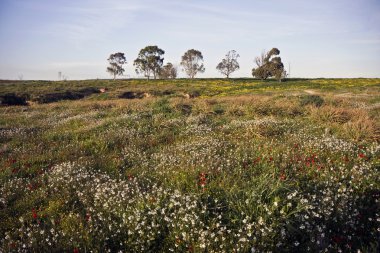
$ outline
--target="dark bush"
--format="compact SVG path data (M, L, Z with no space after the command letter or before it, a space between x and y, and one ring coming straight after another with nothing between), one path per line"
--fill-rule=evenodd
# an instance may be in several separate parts
M0 104L3 105L11 106L14 105L27 105L27 104L26 100L28 96L26 95L17 95L13 93L7 93L9 94L1 95L0 98Z
M176 107L176 109L180 111L183 115L190 115L192 111L192 105L188 104L184 104L180 103L182 104L177 104Z
M305 95L307 96L302 96L300 102L302 106L311 105L318 107L322 106L324 103L324 99L317 95Z
M90 87L76 91L68 91L62 92L52 93L41 95L35 100L39 102L40 103L48 103L57 102L61 100L78 100L96 93L100 93L100 92L98 88Z
M197 90L192 90L194 91L190 91L188 94L190 95L190 98L195 98L200 96L202 94Z
M164 91L159 90L155 90L151 92L154 96L166 96L173 95L175 92L172 90L162 90Z
M225 110L220 104L216 104L213 108L213 111L214 113L219 115L224 114Z
M85 97L88 96L89 96L96 93L101 93L100 89L99 88L91 87L87 87L89 88L85 88L78 91L78 93L79 93L85 96Z
M62 100L75 100L80 99L84 97L84 95L75 93L69 91L65 91L67 92L55 93L45 94L38 97L37 100L40 103L49 103L56 102Z
M129 92L125 92L119 96L119 98L132 99L139 99L143 98L145 93L143 92L137 92L127 91Z

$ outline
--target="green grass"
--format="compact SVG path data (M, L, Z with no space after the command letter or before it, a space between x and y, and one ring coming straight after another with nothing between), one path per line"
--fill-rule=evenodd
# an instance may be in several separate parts
M9 252L59 251L130 252L266 252L335 252L340 250L344 252L376 252L380 247L378 243L380 220L379 200L380 184L380 109L376 104L380 97L380 79L293 79L283 82L248 79L179 79L175 80L95 80L58 82L40 81L0 81L0 93L30 94L30 106L1 106L0 112L0 251ZM95 93L78 100L66 100L44 104L37 103L37 98L43 95L66 91L75 92L89 87L108 88L107 93ZM148 97L137 99L120 99L119 95L129 91L150 93ZM186 94L201 95L194 98L187 98Z

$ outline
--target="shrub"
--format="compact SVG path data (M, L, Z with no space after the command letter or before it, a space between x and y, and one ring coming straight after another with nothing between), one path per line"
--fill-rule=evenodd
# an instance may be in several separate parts
M6 105L10 106L15 105L27 105L26 99L27 97L26 95L22 95L22 96L14 94L15 93L10 93L0 96L0 104L2 105Z
M91 95L95 93L100 93L100 92L98 88L90 87L76 91L68 91L62 92L52 93L41 95L36 99L39 103L48 103L57 102L61 100L77 100Z
M157 101L153 104L153 109L154 113L162 113L164 114L173 112L168 99L167 98L163 98Z
M317 95L306 95L301 97L301 101L300 102L302 106L311 105L318 107L322 106L324 103L324 99Z
M213 107L213 112L218 115L224 114L225 110L220 104L218 104Z
M156 90L152 91L152 94L155 96L169 96L175 94L175 91L168 89L164 90Z
M190 115L192 111L192 105L188 104L185 104L181 103L176 105L176 109L180 111L183 115Z
M193 90L188 93L190 96L190 98L195 98L200 96L202 94L197 90Z
M144 97L144 92L137 92L127 91L129 92L125 92L119 96L119 98L132 99L140 99Z

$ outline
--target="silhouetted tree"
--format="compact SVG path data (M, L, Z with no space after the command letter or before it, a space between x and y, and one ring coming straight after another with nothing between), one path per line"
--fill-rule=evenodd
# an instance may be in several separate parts
M231 50L226 54L224 59L218 64L216 68L224 75L228 78L229 78L230 74L240 68L238 61L237 63L237 58L241 56L235 52L237 51L233 50Z
M182 57L181 63L180 63L183 68L183 69L190 78L194 78L198 72L202 74L205 70L203 63L203 57L201 52L197 50L193 49L191 49L186 52L185 53Z
M138 58L134 61L134 65L136 68L136 73L138 74L142 73L142 74L149 79L152 74L155 80L158 75L159 75L161 68L163 64L164 58L160 56L164 55L165 51L161 49L156 46L148 46L142 49L141 49L138 55Z
M123 74L125 70L123 67L123 65L127 63L124 53L119 52L117 53L111 54L109 58L108 59L110 65L111 66L107 67L107 72L109 72L112 76L113 74L113 79L115 79L117 75L121 75Z
M255 61L257 65L257 69L253 68L252 71L252 75L263 80L267 79L269 77L275 77L279 82L283 78L285 73L283 64L280 57L276 56L280 54L280 52L277 48L273 48L268 52L263 51L261 55L261 56L255 58Z

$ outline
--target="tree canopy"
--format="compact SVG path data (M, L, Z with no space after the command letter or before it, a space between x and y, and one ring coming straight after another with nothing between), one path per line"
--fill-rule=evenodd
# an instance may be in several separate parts
M107 72L109 72L112 76L113 74L113 79L115 79L117 75L123 75L123 74L125 70L123 67L123 65L127 63L124 53L118 52L117 53L111 54L107 60L109 61L110 66L107 67Z
M224 75L228 78L229 78L230 74L240 68L237 58L241 56L235 52L237 51L233 50L231 50L226 54L224 59L218 64L216 68Z
M136 68L135 70L137 74L142 74L149 79L150 79L151 75L153 75L154 79L156 79L160 72L164 59L162 56L166 52L156 46L146 46L145 48L141 49L136 60L134 61L134 65Z
M176 67L171 63L169 62L161 68L159 75L160 78L165 79L175 79L177 76L177 67Z
M280 57L277 56L281 53L280 52L277 48L273 48L268 52L263 51L261 55L255 58L255 60L257 67L252 69L252 75L263 80L267 79L269 77L274 77L278 80L281 81L281 80L285 73L283 64Z
M184 55L182 57L181 63L180 63L183 68L183 70L190 78L194 78L197 74L198 72L202 74L205 70L203 63L203 56L201 52L197 50L193 49L189 49L191 50L186 51Z

